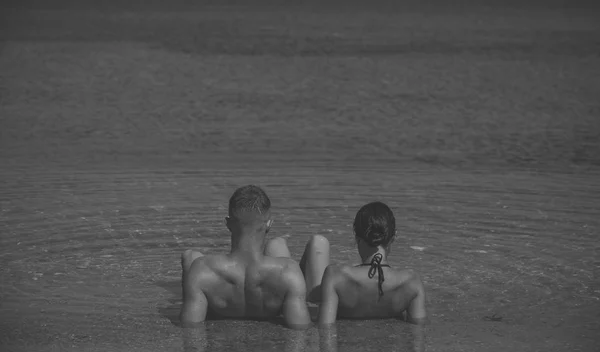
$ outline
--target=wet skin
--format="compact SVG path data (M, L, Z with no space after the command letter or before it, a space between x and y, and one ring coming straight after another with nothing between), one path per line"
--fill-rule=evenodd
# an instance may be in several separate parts
M226 255L214 255L204 256L199 252L187 251L182 255L183 283L183 304L180 317L183 327L193 326L204 321L210 310L211 316L224 318L269 319L282 315L287 326L296 329L304 329L310 325L310 317L306 304L306 288L302 272L296 262L288 258L276 258L239 251Z
M329 265L325 271L322 283L322 300L319 315L319 324L329 324L335 322L336 318L364 319L379 318L398 318L413 323L422 323L426 319L425 296L423 285L418 275L410 270L402 270L391 267L381 267L385 280L382 284L383 295L379 296L377 284L377 273L374 278L369 278L369 267L359 267L344 265Z

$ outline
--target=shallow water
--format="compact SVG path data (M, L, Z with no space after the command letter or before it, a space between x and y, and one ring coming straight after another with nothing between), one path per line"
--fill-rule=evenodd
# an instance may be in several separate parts
M426 329L427 351L596 351L600 318L599 253L600 159L598 24L593 11L554 6L474 4L438 7L437 1L345 3L343 16L336 1L309 2L290 10L263 0L261 8L228 0L229 7L209 6L211 2L87 2L31 1L1 11L0 71L0 351L58 351L325 350L328 344L342 351L406 350L412 341L410 326L392 321L339 321L336 338L327 341L324 331L291 332L275 322L212 321L202 330L181 330L176 322L181 297L179 255L186 248L227 253L230 238L223 224L228 197L240 184L255 183L264 187L272 199L275 219L272 235L286 236L296 259L311 234L324 234L331 240L333 262L356 262L350 224L360 205L377 199L388 203L396 213L399 235L389 259L398 266L415 268L425 280L431 324Z
M353 165L331 169L308 164L269 164L237 168L234 163L206 163L200 168L137 163L84 166L22 166L2 171L0 191L1 261L1 341L8 350L145 350L191 350L204 344L210 350L293 350L293 346L319 349L319 332L292 333L275 323L216 321L208 324L204 335L191 337L176 325L180 299L179 253L187 247L220 254L228 251L229 237L222 223L228 198L237 186L248 183L262 184L272 199L275 219L272 235L287 236L293 254L298 258L309 235L324 234L331 240L333 262L357 261L350 230L353 215L363 203L377 199L388 203L396 213L399 235L390 258L395 265L416 269L424 277L432 323L427 329L427 346L430 351L458 351L499 350L591 351L597 342L600 291L597 284L600 184L596 173L551 174L520 171L504 172L459 171L418 164L397 166L385 173ZM357 351L378 346L385 351L410 342L410 327L389 321L341 321L338 327L337 343L340 350ZM495 314L501 321L485 320Z

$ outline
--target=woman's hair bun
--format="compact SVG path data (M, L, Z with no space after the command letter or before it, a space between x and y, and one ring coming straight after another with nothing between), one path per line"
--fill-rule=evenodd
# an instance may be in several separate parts
M391 241L395 234L395 218L390 208L382 202L374 202L366 205L361 208L356 215L354 223L354 229L355 235L362 239L368 244L373 247L380 246L387 246Z

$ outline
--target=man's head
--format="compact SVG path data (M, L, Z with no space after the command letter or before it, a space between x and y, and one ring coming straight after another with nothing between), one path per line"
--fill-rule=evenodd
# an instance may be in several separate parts
M228 216L226 219L227 226L232 233L237 233L250 231L254 232L261 231L268 232L271 224L270 213L271 202L269 198L266 194L260 187L253 185L248 185L239 188L234 192L229 201L229 207Z

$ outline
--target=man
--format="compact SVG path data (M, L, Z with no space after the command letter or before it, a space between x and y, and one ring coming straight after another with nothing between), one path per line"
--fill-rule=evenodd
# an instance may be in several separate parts
M277 250L278 241L268 243L263 254L265 239L272 223L269 198L260 187L249 185L237 189L229 200L229 211L226 224L231 234L231 252L226 255L207 255L189 250L182 253L182 268L183 304L180 315L181 324L185 327L195 326L204 321L209 313L217 317L228 318L269 319L282 314L287 327L298 329L309 328L311 321L306 302L306 286L299 264L289 258L266 255Z

